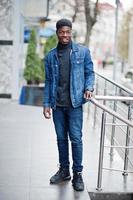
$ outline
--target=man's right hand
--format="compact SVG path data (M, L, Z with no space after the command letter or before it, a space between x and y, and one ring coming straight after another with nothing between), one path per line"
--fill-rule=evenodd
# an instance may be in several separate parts
M50 119L51 117L51 108L49 107L44 107L43 110L43 114L46 119Z

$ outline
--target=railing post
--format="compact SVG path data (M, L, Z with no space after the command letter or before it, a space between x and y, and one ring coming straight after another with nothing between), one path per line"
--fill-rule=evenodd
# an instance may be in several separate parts
M117 117L113 116L112 123L113 124L112 127L111 140L111 146L115 145L114 144L115 130L115 126L116 118ZM116 111L117 109L117 101L114 101L113 106L113 110ZM111 147L110 150L110 156L113 156L114 150L115 149ZM115 95L117 95L117 87L115 87Z
M95 105L94 112L94 117L93 126L95 129L96 121L97 108ZM105 79L104 88L104 96L106 96L107 92L107 82ZM98 92L98 79L97 77L96 84L96 91L95 93L97 96ZM106 100L104 100L103 104L106 105Z
M106 96L107 92L107 81L105 79L104 90L104 96ZM104 99L103 104L106 105L106 100L105 101Z
M97 107L95 105L94 110L94 115L93 128L95 128L96 122L96 117L97 111ZM95 91L96 96L98 93L98 78L97 76L96 83L96 91L95 89L96 93Z
M103 189L101 187L102 181L102 172L103 162L104 148L105 133L105 126L106 118L106 114L104 110L103 109L102 117L101 126L101 130L100 145L99 160L98 173L97 188L95 188L99 191Z
M129 174L126 172L128 168L128 162L129 148L126 148L125 151L124 166L124 172L122 173L124 176ZM126 142L125 146L128 147L129 147L130 139L130 128L128 125L127 127ZM132 106L130 102L128 109L128 120L131 120L132 116L132 115L133 109L132 111L133 107L133 103Z

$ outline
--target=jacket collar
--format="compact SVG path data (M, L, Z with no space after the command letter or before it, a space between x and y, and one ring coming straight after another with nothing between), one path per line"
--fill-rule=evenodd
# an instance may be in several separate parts
M72 51L74 52L79 51L78 44L77 44L73 42L72 43Z

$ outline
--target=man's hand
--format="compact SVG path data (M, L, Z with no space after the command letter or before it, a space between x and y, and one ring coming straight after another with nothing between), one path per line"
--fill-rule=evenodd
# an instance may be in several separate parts
M46 119L50 119L51 117L51 108L49 107L44 107L43 110L43 114Z
M89 100L92 96L92 92L87 90L86 90L84 94L84 98L87 100Z

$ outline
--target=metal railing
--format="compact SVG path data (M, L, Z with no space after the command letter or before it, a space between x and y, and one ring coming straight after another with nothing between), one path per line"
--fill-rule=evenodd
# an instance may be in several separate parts
M133 128L133 123L128 119L126 119L121 116L115 111L109 108L103 104L99 103L98 100L111 100L116 101L120 100L123 101L127 100L129 101L133 101L133 97L129 97L115 96L95 96L95 98L92 97L90 100L93 104L101 109L102 109L102 113L101 130L100 144L99 159L98 173L97 188L95 189L100 190L101 190L102 180L102 169L110 170L119 171L123 172L123 175L125 175L128 173L133 173L133 171L128 171L127 169L128 161L128 157L129 149L133 149L133 146L129 146L129 142L130 128ZM124 123L128 128L128 134L126 138L126 142L125 146L112 145L106 146L104 145L105 135L106 116L106 115L106 113L108 113L117 119L118 119ZM124 169L122 170L115 169L109 168L103 168L103 163L104 151L104 147L115 148L124 148L125 150L126 158L124 161Z
M107 85L107 82L111 83L112 85L117 87L117 88L121 89L126 92L131 96L133 96L133 91L132 91L120 84L114 81L109 78L108 78L101 74L97 72L95 72L96 75L101 78L105 80L105 85ZM104 88L106 88L105 86Z
M129 173L133 173L133 171L129 170L128 169L128 160L132 166L133 168L133 163L131 159L130 161L129 154L129 150L133 148L133 146L129 145L131 140L133 143L133 139L131 137L131 130L133 127L133 121L132 123L133 115L133 91L132 91L99 73L95 72L96 76L96 81L95 98L91 97L91 103L95 104L93 127L95 128L97 120L97 109L100 108L102 117L101 124L101 136L100 143L99 162L98 173L97 190L101 190L102 178L102 169L110 170L121 171L123 175L127 175ZM124 163L124 170L116 169L104 168L103 165L104 147L109 148L110 148L110 155L113 160L114 151L115 147L118 151L121 151L124 158L123 157ZM116 129L118 128L122 131L123 137L126 136L126 140L124 144L120 145L119 137L117 141L116 136ZM104 145L105 135L106 128L111 129L110 140L110 145ZM128 106L124 107L124 110L123 108L123 104L120 102L128 102ZM107 117L111 117L112 122L107 122ZM126 93L126 96L121 96L122 92ZM120 122L122 123L118 123L118 120L122 121ZM97 102L100 100L102 103ZM109 102L111 104L108 106ZM102 86L102 88L99 87Z
M133 91L132 91L125 87L108 78L101 74L97 72L95 72L97 78L96 81L96 93L98 96L99 90L99 85L101 86L101 82L100 85L99 82L100 81L102 80L103 83L102 84L103 95L113 95L117 96L124 92L125 92L127 96L133 96ZM111 138L111 144L114 145L115 131L115 127L116 126L112 125ZM119 107L118 102L119 101L114 101L113 104L113 110L117 111L118 109L120 110L121 108L121 104ZM125 112L128 113L128 118L132 116L132 111L131 106L133 106L129 104L128 109L129 110ZM96 118L96 112L97 108L95 108L94 115L94 126L95 128ZM112 119L112 124L115 124L116 119L115 119L114 115ZM110 153L113 157L113 148L110 149ZM101 89L100 91L100 95L102 93ZM106 104L106 102L104 99L104 104Z

